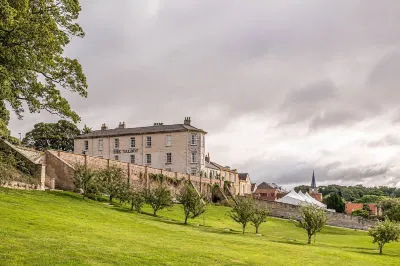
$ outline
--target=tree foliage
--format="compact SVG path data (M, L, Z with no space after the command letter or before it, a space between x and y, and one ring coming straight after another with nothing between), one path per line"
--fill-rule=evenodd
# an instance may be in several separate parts
M155 188L148 189L146 192L146 203L148 203L153 209L153 213L155 217L157 212L157 211L172 206L172 198L170 190L166 187L162 185L160 185Z
M368 232L369 234L373 239L372 243L378 243L379 253L382 254L382 250L384 245L391 242L392 241L398 241L398 240L400 236L400 224L395 222L393 222L388 218L386 218L385 221L381 221L377 223L374 227L370 228Z
M143 206L146 200L145 193L145 191L141 189L135 189L131 188L130 192L131 208L132 211L135 210L140 213Z
M375 187L366 187L361 185L351 186L329 185L327 186L319 186L319 192L324 196L328 195L332 192L335 192L346 201L357 201L365 195L370 195L392 197L400 197L400 188L383 186ZM308 192L310 187L305 185L301 185L303 186L298 186L294 188L297 193L300 190L304 192ZM369 203L367 202L361 202L364 203ZM371 202L374 203L376 202Z
M187 221L189 217L193 219L199 216L203 213L205 212L205 204L203 203L201 198L197 193L193 187L189 185L186 185L181 189L180 194L177 199L183 206L183 207L185 218L184 224L187 224Z
M38 112L45 110L66 118L70 118L75 122L79 121L79 115L71 110L69 103L61 94L60 88L76 93L83 97L87 97L87 87L86 78L78 61L64 56L64 49L73 37L84 37L83 29L76 23L80 10L79 0L0 0L0 107L6 110L3 105L7 102L20 119L24 110L24 103L28 108L30 112ZM0 126L4 128L4 120L0 118Z
M100 170L98 174L102 192L107 195L108 195L110 203L112 200L120 195L122 190L127 187L127 183L124 179L124 175L121 168L120 168L116 166L111 166L101 171Z
M34 125L34 129L27 133L22 141L22 144L29 147L32 147L38 150L54 149L72 152L74 149L74 139L80 132L76 125L72 123L65 120L60 120L56 123L38 123Z
M390 220L400 222L400 199L388 199L380 202L380 206L382 210L382 213L384 217L388 217Z
M97 182L94 180L96 173L90 169L88 169L83 165L78 165L76 166L75 166L73 178L73 182L76 188L82 190L82 193L83 199L87 196L91 185L96 185L93 183ZM93 188L92 191L93 193Z
M370 208L367 204L364 204L362 208L363 209L356 210L352 212L352 215L355 216L359 216L364 218L368 218L371 217L372 213L371 209Z
M238 197L237 199L236 206L235 204L231 211L230 216L234 221L241 224L242 226L242 232L244 235L245 231L246 225L250 222L254 212L254 208L252 199L250 198L242 197Z
M326 200L326 204L328 209L333 209L337 212L339 213L343 213L345 210L345 204L342 199L337 192L332 192L327 196Z
M87 134L92 132L93 130L93 129L89 127L85 124L82 130L81 129L81 134Z
M254 205L253 214L250 219L251 223L255 226L256 230L256 232L257 234L259 230L259 226L263 223L266 222L267 218L269 215L269 210L260 206L261 205Z
M313 205L305 205L300 207L300 213L301 217L298 221L296 225L301 228L302 228L307 231L308 239L308 244L312 243L311 242L311 238L314 234L314 243L315 241L315 237L317 233L321 230L326 223L327 219L325 212L325 211L317 206Z

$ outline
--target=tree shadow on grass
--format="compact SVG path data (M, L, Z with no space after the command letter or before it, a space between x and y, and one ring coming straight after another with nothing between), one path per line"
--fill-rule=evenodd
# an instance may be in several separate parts
M385 257L389 257L398 258L400 257L396 254L389 254L385 253L384 249L383 252L383 254L379 254L379 250L377 248L375 249L370 249L370 252L364 251L354 251L352 252L357 253L365 255L380 256ZM376 252L373 252L374 251Z

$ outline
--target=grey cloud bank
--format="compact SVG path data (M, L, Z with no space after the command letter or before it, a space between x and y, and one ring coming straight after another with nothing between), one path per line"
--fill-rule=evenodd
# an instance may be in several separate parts
M400 80L400 30L400 1L322 1L318 0L296 1L210 1L175 0L171 1L118 1L118 9L113 1L81 0L83 10L79 19L87 35L83 40L73 40L67 50L68 55L79 59L88 78L89 90L88 99L81 99L74 95L67 95L72 105L82 116L82 122L96 128L106 122L111 128L124 120L128 126L150 125L154 122L178 123L186 116L191 116L194 124L210 132L207 148L215 160L250 173L253 181L271 181L286 185L309 182L313 168L317 173L317 181L330 183L343 182L350 184L362 183L368 185L383 184L400 185L400 176L396 167L400 156L391 143L398 143L398 138L392 136L399 128L400 114L398 107L400 92L397 88ZM38 116L26 114L23 121L13 120L10 125L13 134L27 131L38 121L56 121L57 117L42 113Z

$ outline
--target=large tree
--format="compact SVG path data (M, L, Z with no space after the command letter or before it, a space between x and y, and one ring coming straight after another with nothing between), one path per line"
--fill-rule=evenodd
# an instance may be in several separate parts
M324 225L326 224L327 218L324 210L314 205L303 205L300 209L300 213L301 217L298 221L296 225L301 228L302 228L307 231L308 239L308 244L312 243L311 242L311 238L314 234L314 243L315 241L315 237L317 233L317 232L321 231Z
M22 142L25 146L32 147L38 150L54 149L66 151L73 151L74 147L74 138L81 133L75 124L72 123L65 120L60 120L56 123L38 123L34 125L34 129L28 132L25 136Z
M345 204L342 199L337 192L331 192L326 199L327 208L329 209L333 209L337 212L339 213L343 213L345 210Z
M0 129L9 122L3 117L8 117L10 111L5 108L5 103L21 118L26 107L32 112L39 112L45 110L76 122L80 120L78 114L71 110L69 103L62 95L60 89L64 89L84 97L88 96L86 78L78 61L64 56L64 49L73 37L83 37L84 33L81 27L75 22L81 10L78 0L0 0L0 106L1 110L0 119Z

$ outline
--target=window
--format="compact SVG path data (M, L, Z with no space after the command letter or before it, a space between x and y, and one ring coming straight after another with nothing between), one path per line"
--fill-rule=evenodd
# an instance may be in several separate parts
M191 156L191 163L196 163L196 158L197 160L196 156L196 153L192 153Z
M89 147L89 145L88 140L85 140L84 143L84 150L87 151L88 151Z
M117 149L119 148L119 140L120 139L116 138L114 140L114 148Z
M191 175L195 175L193 176L197 175L197 169L191 169Z
M171 135L167 135L166 138L166 146L168 147L172 146L172 139Z
M165 154L167 155L166 160L166 164L171 164L172 162L172 154L170 153Z
M135 156L136 155L132 154L130 156L130 163L135 164Z
M192 134L191 137L191 145L196 145L197 144L197 140L196 142L197 138L197 135L196 134Z
M103 149L103 139L99 139L101 140L98 140L98 151L102 151Z
M131 148L135 148L135 137L131 137L130 140L130 146Z
M115 155L114 158L114 160L119 160L119 156L117 155Z
M151 154L146 154L146 164L151 164Z
M151 136L147 136L146 139L146 147L151 147L152 143L152 141Z

